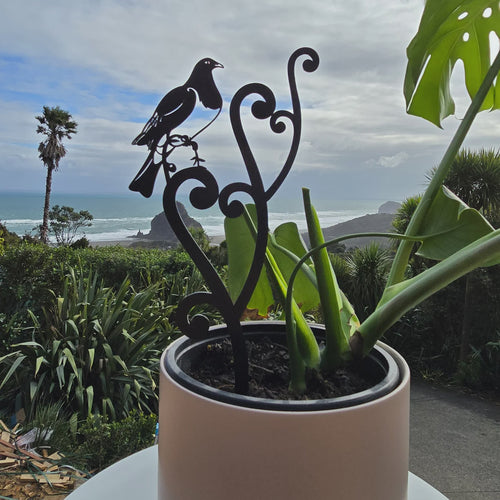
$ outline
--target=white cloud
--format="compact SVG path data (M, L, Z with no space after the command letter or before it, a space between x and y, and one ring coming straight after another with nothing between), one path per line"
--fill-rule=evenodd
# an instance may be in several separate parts
M405 152L400 152L396 154L391 156L382 156L377 160L376 164L385 168L395 168L399 166L408 159L409 155Z

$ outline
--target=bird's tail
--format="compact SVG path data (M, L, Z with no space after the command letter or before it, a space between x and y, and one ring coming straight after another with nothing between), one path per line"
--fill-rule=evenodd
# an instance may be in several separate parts
M147 144L147 140L145 138L145 134L146 133L142 132L132 141L132 145L143 145Z
M144 197L149 198L152 194L156 177L158 173L161 163L154 163L154 151L151 151L141 169L129 185L129 189L141 193Z

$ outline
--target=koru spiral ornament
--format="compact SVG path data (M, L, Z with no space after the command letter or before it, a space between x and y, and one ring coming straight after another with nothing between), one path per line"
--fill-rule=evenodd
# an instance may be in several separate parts
M206 58L197 63L186 83L168 92L158 105L153 115L132 144L147 145L149 153L142 167L130 185L130 189L149 197L152 193L155 180L161 166L165 175L166 185L163 196L163 206L167 220L181 243L201 273L209 291L196 292L185 297L178 306L177 319L181 332L194 339L203 339L210 336L208 319L202 315L189 316L193 307L202 304L210 304L218 309L227 325L234 355L235 377L235 391L246 394L248 386L248 359L240 319L253 292L264 263L268 234L268 202L281 186L291 168L297 154L301 132L301 111L295 75L298 58L305 57L301 66L305 72L314 72L319 64L319 55L312 48L300 48L290 56L287 69L292 110L276 110L276 98L268 87L259 83L251 83L240 88L231 100L229 114L232 129L239 148L248 177L248 182L238 182L227 184L221 191L213 174L201 164L204 160L199 157L197 144L193 139L202 132L220 115L222 108L222 98L213 79L212 70L224 67L212 59ZM241 216L245 211L245 205L235 197L238 193L248 195L254 202L256 213L256 239L253 259L247 278L237 298L232 300L222 280L203 251L199 247L181 219L176 202L177 191L185 181L198 181L199 185L190 191L189 199L193 207L202 210L212 207L217 203L222 214L230 218ZM269 187L265 187L256 162L245 134L241 118L242 101L253 95L257 96L251 107L252 116L261 120L268 120L271 131L281 135L290 125L292 133L291 145L283 167ZM197 103L215 111L215 116L201 129L191 137L174 133L175 129L190 117ZM180 146L192 148L194 155L194 166L178 169L176 165L169 161L173 152Z

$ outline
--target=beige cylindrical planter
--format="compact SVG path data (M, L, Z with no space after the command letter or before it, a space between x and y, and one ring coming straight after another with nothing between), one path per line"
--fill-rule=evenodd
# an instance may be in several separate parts
M381 344L377 347L389 356L389 363L399 371L395 386L389 393L366 402L342 408L313 410L309 401L306 410L261 409L220 401L193 391L172 377L164 363L176 361L183 355L179 345L191 342L180 338L164 354L161 361L159 428L159 500L405 500L407 496L409 429L409 369L403 358L388 346ZM242 398L252 406L259 406L259 398Z

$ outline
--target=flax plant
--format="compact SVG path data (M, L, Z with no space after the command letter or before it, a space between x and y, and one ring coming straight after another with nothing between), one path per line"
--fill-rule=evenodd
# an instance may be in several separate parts
M10 352L0 358L0 388L3 400L18 401L28 412L38 403L61 402L65 410L83 419L92 414L99 414L113 419L126 417L134 408L154 413L157 407L157 381L160 354L176 333L167 318L171 309L158 300L160 282L137 292L131 287L128 279L124 280L117 291L104 286L94 272L83 275L71 269L65 279L63 291L60 295L53 294L53 303L43 311L43 321L31 313L32 327L32 340L13 345Z

